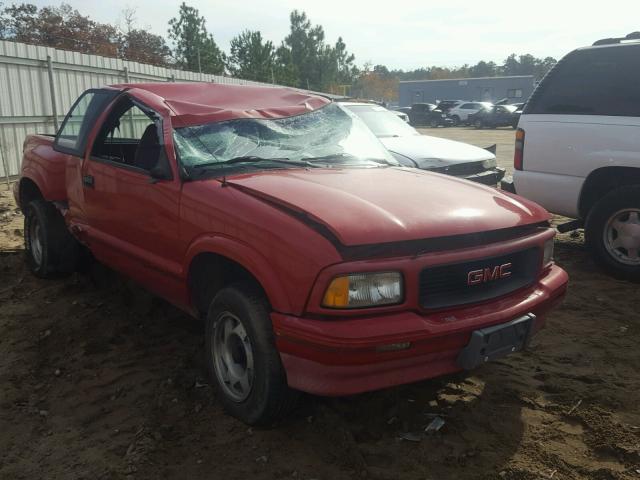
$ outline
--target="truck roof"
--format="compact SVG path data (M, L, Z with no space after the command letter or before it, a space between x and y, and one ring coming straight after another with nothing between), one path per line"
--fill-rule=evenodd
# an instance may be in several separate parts
M152 109L159 111L168 108L176 126L186 126L242 118L256 118L269 119L290 117L318 109L331 102L328 98L293 88L284 87L235 85L219 84L203 82L161 82L156 83L111 84L110 88L125 91Z

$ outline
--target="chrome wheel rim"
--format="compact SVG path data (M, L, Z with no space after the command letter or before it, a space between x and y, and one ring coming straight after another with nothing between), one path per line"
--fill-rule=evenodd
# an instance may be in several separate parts
M606 225L604 231L604 244L609 254L618 261L626 265L636 266L640 266L640 209L631 208L620 210L612 215Z
M43 253L43 246L41 236L41 228L39 222L33 217L29 226L29 243L32 257L34 261L37 265L41 265Z
M241 402L247 398L251 392L254 376L254 361L251 343L244 326L238 317L229 312L223 312L218 317L215 323L213 334L212 350L211 355L213 356L215 373L219 382L227 396L236 402Z

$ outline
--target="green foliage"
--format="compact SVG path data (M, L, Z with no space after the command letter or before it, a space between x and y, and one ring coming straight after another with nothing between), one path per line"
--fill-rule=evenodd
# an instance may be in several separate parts
M232 39L228 59L207 30L205 18L197 10L183 2L176 17L170 20L168 33L174 49L169 48L162 37L135 26L135 9L124 10L126 28L120 29L108 24L96 22L64 3L57 7L39 7L28 3L16 4L6 7L0 1L0 38L99 55L112 56L134 61L159 65L171 65L188 70L206 73L221 74L228 70L230 74L240 78L335 93L344 93L382 100L392 100L397 94L398 80L405 80L489 77L503 75L531 75L540 80L557 61L552 57L537 58L529 54L509 56L499 65L491 61L480 61L474 65L455 67L428 66L408 71L390 70L384 65L365 65L362 71L355 66L355 56L348 52L345 41L340 36L333 45L326 41L323 26L313 24L304 11L293 10L289 15L290 29L288 34L277 48L258 31L245 30Z
M225 73L225 55L218 47L212 35L207 32L205 19L200 15L198 10L183 3L180 6L178 17L172 18L169 22L169 37L175 44L173 53L177 66L187 70L200 71L204 73L219 74Z
M275 76L276 62L276 52L272 41L264 41L260 32L245 30L231 40L230 47L230 54L227 59L227 68L232 75L240 78L257 81L268 82L272 82Z
M466 65L451 68L433 66L416 69L411 71L395 70L391 72L400 80L416 80L485 77L517 75L532 75L538 80L542 78L546 73L557 61L551 57L547 57L543 59L535 57L529 54L517 56L514 53L504 60L502 66L492 62L481 61L472 66Z
M340 85L351 83L358 72L354 65L355 57L346 50L346 45L340 36L334 47L325 43L325 34L322 26L318 25L313 26L305 13L295 10L290 13L290 31L277 52L277 58L279 78L283 78L286 83L297 87L323 91L331 90L338 91Z

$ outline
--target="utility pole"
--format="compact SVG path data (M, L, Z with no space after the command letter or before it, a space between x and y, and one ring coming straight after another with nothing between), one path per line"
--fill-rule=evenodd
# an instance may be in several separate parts
M201 48L197 47L197 54L198 70L201 76L202 73L201 64L200 49Z

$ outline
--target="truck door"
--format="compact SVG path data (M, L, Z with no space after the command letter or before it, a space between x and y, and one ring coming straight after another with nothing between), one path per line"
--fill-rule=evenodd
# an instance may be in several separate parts
M100 127L84 161L82 177L86 215L89 227L89 242L93 253L99 260L137 280L151 290L182 304L176 296L182 294L183 284L178 278L181 273L181 249L179 243L179 217L180 181L172 175L165 149L161 117L124 94L114 104Z

